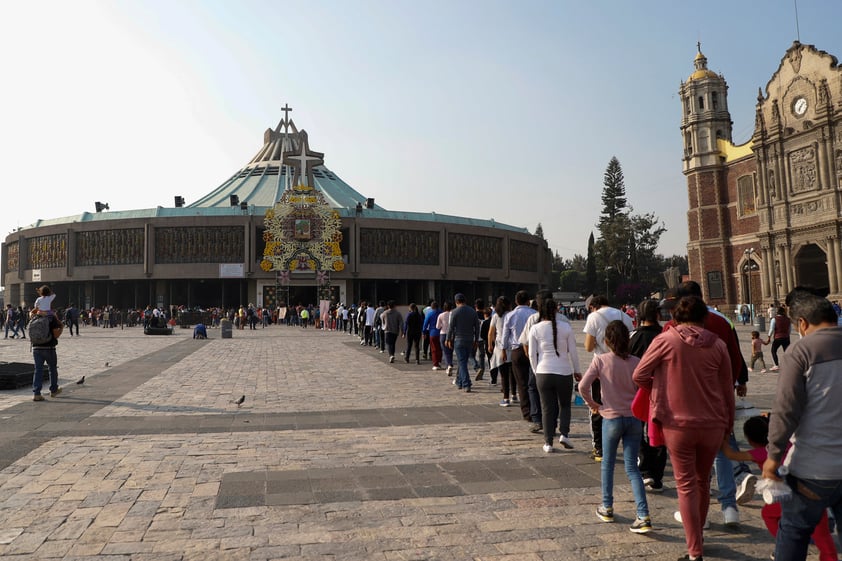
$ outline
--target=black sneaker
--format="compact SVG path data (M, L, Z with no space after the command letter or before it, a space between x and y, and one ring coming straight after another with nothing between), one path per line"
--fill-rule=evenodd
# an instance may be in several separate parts
M542 432L543 428L541 424L537 423L531 423L529 429L530 433L538 433Z

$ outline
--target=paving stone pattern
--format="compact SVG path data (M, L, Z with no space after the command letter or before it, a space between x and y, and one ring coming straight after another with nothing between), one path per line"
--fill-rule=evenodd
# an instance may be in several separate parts
M419 366L387 362L387 357L346 334L281 327L234 332L234 339L222 340L214 329L208 341L193 341L189 330L176 330L172 337L144 337L139 329L83 329L81 337L63 337L58 351L63 396L34 404L30 388L0 393L0 559L125 560L495 560L527 561L626 559L672 560L684 553L683 530L671 517L677 505L674 486L668 477L666 492L649 497L655 531L643 537L627 531L635 513L630 489L621 467L615 472L615 524L603 524L593 513L600 500L600 466L590 460L585 408L575 407L572 435L575 450L543 454L541 436L529 433L516 408L498 408L499 390L480 380L470 394L457 391L444 372L432 372L428 361ZM740 509L744 522L738 530L726 530L714 502L705 559L767 559L772 547L756 501ZM767 409L774 393L774 374L752 376L750 401ZM29 343L8 339L0 343L0 360L29 361ZM748 329L740 331L747 354ZM84 373L85 385L72 383ZM232 402L246 394L242 407Z

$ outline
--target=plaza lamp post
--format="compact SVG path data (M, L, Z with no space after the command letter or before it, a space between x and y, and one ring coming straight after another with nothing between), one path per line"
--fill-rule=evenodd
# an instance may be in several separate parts
M605 270L606 280L606 299L610 298L609 297L609 271L613 269L613 266L606 266Z
M747 295L750 314L750 325L754 325L754 315L751 294L751 272L753 268L752 254L755 252L754 248L750 248L743 251L747 259L746 269L747 287Z

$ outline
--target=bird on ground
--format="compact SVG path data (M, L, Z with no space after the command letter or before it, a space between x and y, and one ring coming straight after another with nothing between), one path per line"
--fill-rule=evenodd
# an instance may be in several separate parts
M85 380L85 376L83 375L76 383L77 385L81 385L84 384Z
M106 362L104 366L106 367L110 367L110 363L108 362Z
M244 403L245 399L245 395L243 395L237 400L232 402L235 403L236 403L237 407L239 407Z

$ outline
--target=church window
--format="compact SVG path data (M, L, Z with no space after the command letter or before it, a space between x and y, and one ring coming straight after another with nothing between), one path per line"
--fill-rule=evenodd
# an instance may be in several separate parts
M704 96L699 96L698 99L698 107L700 111L703 110L704 110Z
M711 95L712 97L712 109L717 111L718 107L718 96L717 92L713 91Z
M691 114L691 107L690 98L685 98L685 111L687 115Z
M691 133L687 132L686 134L685 132L685 145L686 155L689 156L693 154Z
M754 181L752 175L747 175L737 178L738 209L740 217L750 216L756 214L756 197Z

